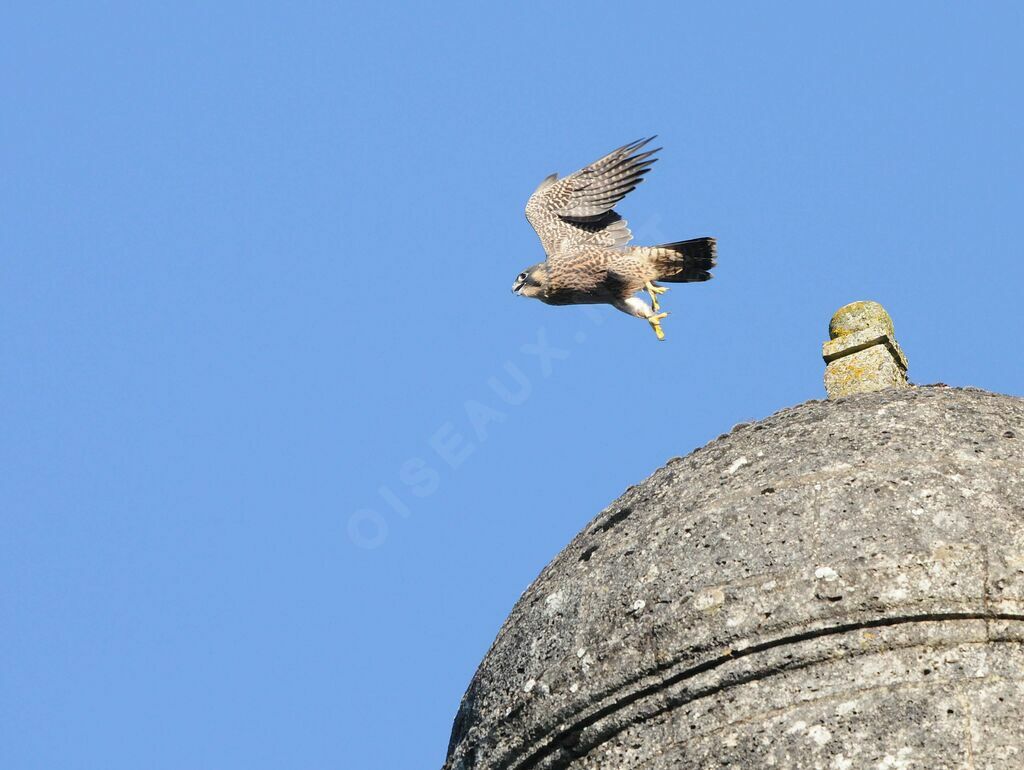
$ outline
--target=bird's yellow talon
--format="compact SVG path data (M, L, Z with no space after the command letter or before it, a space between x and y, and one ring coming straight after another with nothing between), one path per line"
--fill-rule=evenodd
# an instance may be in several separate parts
M647 317L647 319L659 340L662 341L666 338L660 324L660 320L668 316L670 313L664 312L662 313L657 313Z
M661 308L657 298L658 295L663 294L668 291L668 287L660 287L649 281L645 283L645 288L649 295L652 303L653 310L657 311Z

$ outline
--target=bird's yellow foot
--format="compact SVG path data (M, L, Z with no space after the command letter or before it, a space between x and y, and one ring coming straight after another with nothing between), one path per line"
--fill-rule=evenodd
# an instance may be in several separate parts
M664 333L661 327L660 320L668 316L669 312L664 312L651 315L647 319L659 340L663 341L665 337Z
M645 283L645 287L651 299L653 309L657 311L661 308L657 298L658 295L663 294L668 291L668 288L655 285L653 282L649 281Z

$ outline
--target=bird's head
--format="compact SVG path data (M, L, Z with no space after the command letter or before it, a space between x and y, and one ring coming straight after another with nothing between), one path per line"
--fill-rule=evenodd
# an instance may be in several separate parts
M543 293L546 276L546 268L544 263L539 263L526 269L517 276L513 285L512 290L516 295L537 298Z

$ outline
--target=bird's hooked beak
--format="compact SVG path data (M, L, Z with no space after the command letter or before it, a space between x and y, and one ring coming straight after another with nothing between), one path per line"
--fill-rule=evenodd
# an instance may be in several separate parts
M543 270L541 266L536 265L522 271L516 278L513 284L512 291L518 296L541 299L543 287Z
M517 276L513 284L512 291L515 295L520 296L522 295L522 291L526 283L526 273L524 272Z

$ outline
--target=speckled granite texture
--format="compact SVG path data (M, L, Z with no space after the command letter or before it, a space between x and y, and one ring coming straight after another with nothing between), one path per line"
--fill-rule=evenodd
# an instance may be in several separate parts
M971 389L920 387L804 404L734 430L688 456L672 460L599 514L541 574L516 605L468 689L454 726L446 770L762 768L1024 768L1024 400Z

